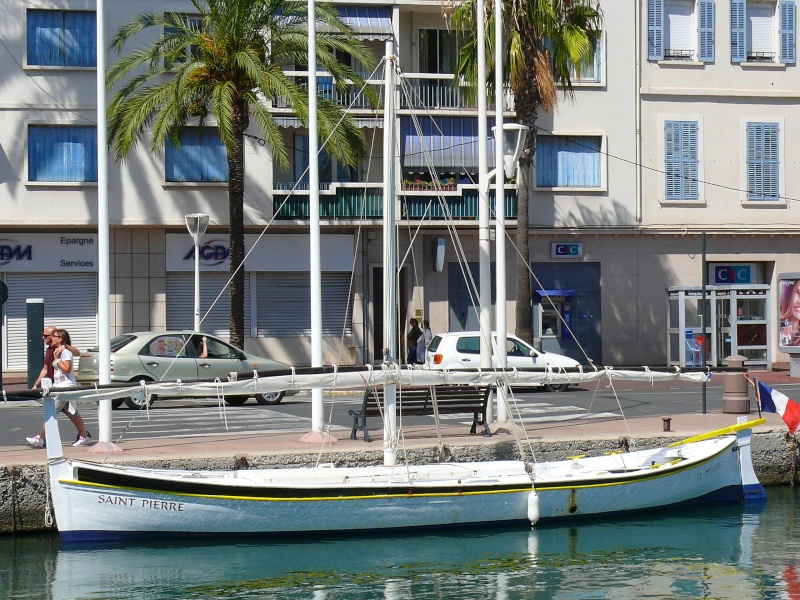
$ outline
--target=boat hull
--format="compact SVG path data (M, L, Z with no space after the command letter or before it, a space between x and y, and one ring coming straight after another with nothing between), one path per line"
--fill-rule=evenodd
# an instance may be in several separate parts
M556 521L642 511L714 501L741 502L744 493L736 435L683 446L680 450L660 449L601 457L576 459L534 465L534 482L521 461L504 461L393 467L286 469L214 472L156 470L70 462L63 459L51 462L51 487L59 532L65 542L135 538L219 535L315 534L528 523L534 487L541 521Z

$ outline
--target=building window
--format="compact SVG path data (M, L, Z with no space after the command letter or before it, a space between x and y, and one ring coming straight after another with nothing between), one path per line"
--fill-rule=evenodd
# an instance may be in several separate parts
M419 67L421 73L454 74L460 49L463 44L463 38L457 32L437 29L419 29Z
M296 189L309 190L309 137L307 133L295 133L293 137L293 180L299 183ZM333 181L333 158L322 147L318 155L318 180L322 189L327 189ZM341 169L337 168L337 174L342 175L347 174L346 178L338 181L351 180L352 172L343 165ZM321 146L320 141L317 148Z
M698 122L666 121L664 126L665 156L665 199L670 200L695 200L699 199L698 182Z
M747 175L747 199L757 201L778 201L780 197L779 181L780 163L779 149L780 145L780 129L778 123L759 123L751 122L746 125Z
M731 0L731 62L766 63L775 63L794 64L796 60L796 0L780 0L779 2L761 1Z
M602 136L577 136L541 135L537 137L536 154L536 186L550 188L600 188L602 184L602 165L601 158Z
M75 67L96 67L96 17L94 12L82 11L36 10L27 10L27 65L34 66Z
M653 60L714 62L714 0L648 0L648 59Z
M602 54L601 50L602 44L600 39L598 39L587 59L575 67L570 67L570 76L573 83L597 83L601 82L601 58Z
M32 182L97 182L97 132L95 126L46 126L30 125L28 129L28 180Z
M165 169L165 179L169 182L228 182L228 166L226 149L220 138L218 131L214 128L206 127L187 127L180 132L180 145L176 146L170 140L166 146Z
M177 56L173 59L165 58L165 66L169 68L174 65L184 63L200 57L200 48L196 44L182 49L181 54ZM193 30L200 30L202 26L202 20L199 16L183 15L176 15L182 18L187 27ZM166 38L179 32L178 28L172 27L165 27L164 32Z

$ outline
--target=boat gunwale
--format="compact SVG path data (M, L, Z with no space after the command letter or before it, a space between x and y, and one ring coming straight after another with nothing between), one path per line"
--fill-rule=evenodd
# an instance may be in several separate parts
M608 473L607 477L595 477L584 479L559 478L530 480L525 473L498 476L495 481L488 482L486 476L473 484L468 481L468 477L449 479L451 483L423 480L346 483L336 482L301 485L296 482L283 484L240 485L246 482L211 482L189 477L174 479L163 476L155 478L128 472L120 472L116 466L79 462L72 468L76 478L58 478L60 484L75 487L94 488L156 494L225 499L288 501L286 500L338 500L397 497L466 495L560 490L565 489L585 489L634 484L661 478L699 467L718 458L736 444L736 436L726 436L728 442L712 454L649 466L625 473ZM93 478L81 479L85 474L96 474ZM501 482L503 477L517 481ZM716 438L714 445L719 445L720 438ZM696 444L709 445L707 440ZM468 463L453 463L454 466ZM148 470L134 467L138 471Z

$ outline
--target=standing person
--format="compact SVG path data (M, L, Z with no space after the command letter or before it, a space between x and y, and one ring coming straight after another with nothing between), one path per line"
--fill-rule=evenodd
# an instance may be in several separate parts
M418 322L414 317L409 320L410 328L406 336L408 353L406 363L409 364L414 364L418 361L416 359L417 353L417 342L422 333L419 327Z
M429 321L423 319L422 334L418 340L417 345L417 355L416 357L418 364L425 364L426 360L426 350L432 339L432 330L431 332Z
M42 378L49 378L52 382L54 379L54 365L53 367L55 347L52 342L53 335L58 332L56 326L47 326L43 331L42 337L45 345L45 354L44 365L36 381L33 386L33 389L40 388ZM67 349L71 352L73 356L81 354L78 349L71 345L67 345Z
M50 347L52 348L53 388L76 386L75 376L73 370L73 354L70 349L72 348L69 333L63 329L59 329L50 335ZM58 401L56 405L56 413L63 412L68 416L78 431L78 436L72 446L76 447L89 445L92 435L86 430L84 421L78 412L76 402ZM28 443L37 448L42 448L46 446L45 430L44 425L39 434L25 439Z

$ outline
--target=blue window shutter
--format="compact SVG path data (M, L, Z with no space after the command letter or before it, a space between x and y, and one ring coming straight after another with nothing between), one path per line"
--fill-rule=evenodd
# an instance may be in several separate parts
M766 199L773 200L779 200L779 169L780 165L779 156L779 129L777 123L764 123L764 140L763 144L764 152L764 195Z
M682 124L681 130L682 140L683 197L688 200L695 200L699 199L698 188L698 126L696 122L687 122Z
M601 70L602 66L602 43L601 39L598 39L595 45L594 55L595 61L595 82L602 82Z
M51 182L97 182L97 132L95 126L37 126L31 125L28 129L28 181Z
M677 158L679 155L679 123L673 122L665 122L665 183L666 187L665 192L665 198L668 200L680 198L680 170Z
M698 189L698 156L697 152L698 144L698 126L696 122L684 122L666 121L665 126L665 199L670 200L695 200L699 198Z
M794 64L796 61L796 4L794 0L782 0L779 6L780 32L780 63Z
M746 62L746 0L731 0L731 62Z
M228 169L226 149L216 129L207 127L187 127L182 130L180 136L181 143L180 148L167 141L165 156L165 180L172 182L223 182L228 181Z
M648 0L648 59L653 60L663 60L663 0Z
M748 123L746 135L747 149L747 180L748 184L747 195L748 200L768 200L775 201L779 200L779 171L780 167L779 146L779 130L778 123Z
M96 67L96 13L87 11L29 10L27 14L27 61L28 65L66 67Z
M77 11L69 11L64 13L64 43L65 65L70 66L76 66L91 67L96 66L96 16L95 12Z
M715 5L713 0L701 0L698 2L699 22L699 58L701 62L713 63L715 59L715 40L714 19Z
M601 159L600 154L602 139L597 136L538 136L536 152L536 187L561 187L598 188L601 184Z

